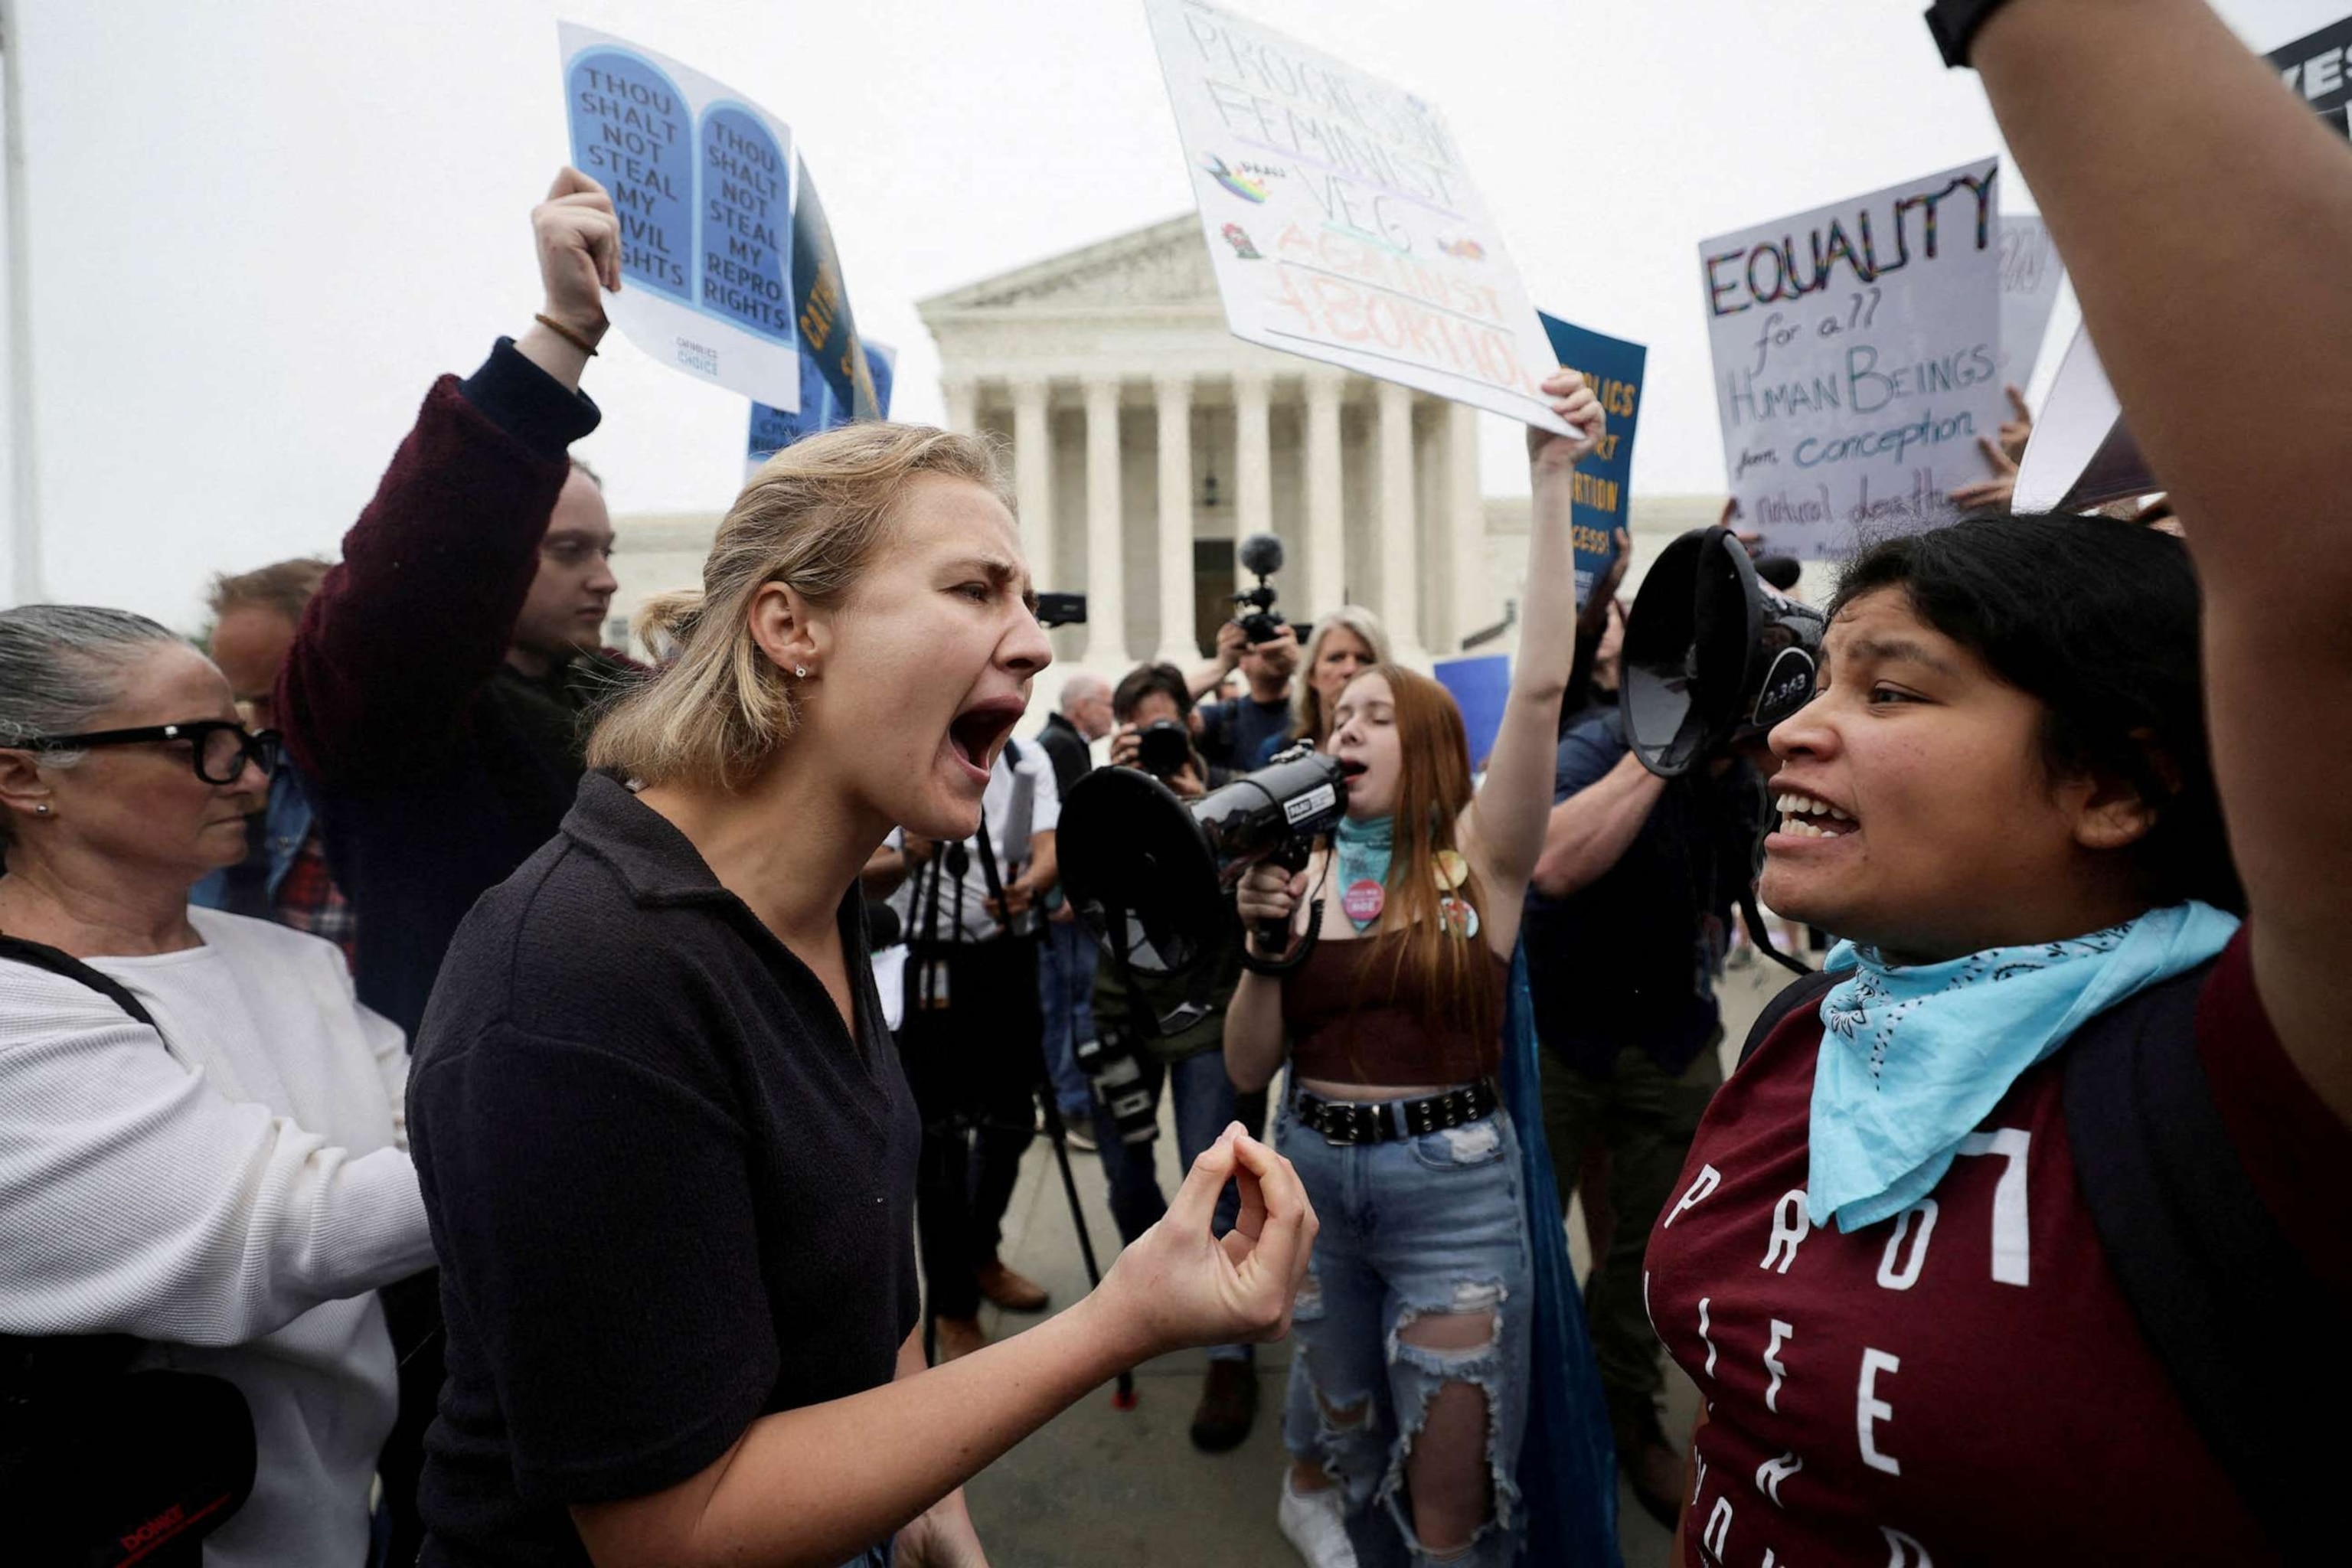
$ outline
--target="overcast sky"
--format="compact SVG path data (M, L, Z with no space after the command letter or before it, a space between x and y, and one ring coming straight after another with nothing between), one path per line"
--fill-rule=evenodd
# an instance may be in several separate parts
M791 123L826 203L862 330L901 350L895 414L939 419L936 354L913 310L918 299L1190 210L1190 191L1139 0L17 0L28 173L38 476L49 597L131 606L193 628L205 576L310 551L331 553L437 372L471 370L496 334L525 327L539 300L526 214L566 154L555 29L559 16L621 35L718 77ZM1228 0L1228 5L1408 87L1444 108L1536 301L1579 322L1652 345L1634 481L1639 491L1705 491L1723 486L1695 249L1697 240L2000 150L1976 79L1942 70L1911 0ZM616 512L723 508L740 480L745 404L652 363L615 338L587 380L607 418L582 451L604 471ZM2221 10L2260 49L2302 36L2352 8L2352 0L2230 0ZM1524 491L1509 427L1486 419L1485 487ZM2011 211L2031 198L2005 181Z

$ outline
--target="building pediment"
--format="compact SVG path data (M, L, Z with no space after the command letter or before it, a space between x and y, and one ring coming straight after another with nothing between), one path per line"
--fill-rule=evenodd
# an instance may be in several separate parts
M919 301L919 310L926 322L968 315L1008 316L1094 310L1128 311L1154 307L1221 309L1216 282L1196 216L1191 214Z

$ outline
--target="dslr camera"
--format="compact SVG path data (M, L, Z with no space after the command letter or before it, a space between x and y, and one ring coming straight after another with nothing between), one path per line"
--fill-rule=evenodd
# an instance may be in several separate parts
M1173 779L1192 759L1190 732L1181 721L1160 720L1144 726L1137 732L1136 766L1163 782Z
M1278 595L1269 580L1284 565L1284 551L1280 540L1269 531L1249 534L1238 547L1239 563L1257 578L1255 586L1234 595L1237 619L1248 642L1255 645L1276 638L1286 623L1284 616L1274 608Z

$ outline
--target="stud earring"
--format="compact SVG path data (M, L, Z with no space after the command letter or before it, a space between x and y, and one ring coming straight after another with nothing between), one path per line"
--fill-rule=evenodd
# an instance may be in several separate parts
M36 808L37 815L46 816L51 815L51 806L47 804L38 804Z
M804 679L809 674L805 666L799 666L795 665L795 677Z

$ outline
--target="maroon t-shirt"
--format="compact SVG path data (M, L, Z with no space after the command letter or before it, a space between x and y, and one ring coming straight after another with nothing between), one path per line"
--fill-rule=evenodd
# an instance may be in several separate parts
M1760 1568L1946 1568L2023 1562L2214 1563L2269 1561L2259 1529L2202 1441L2115 1281L2076 1180L2062 1102L2063 1055L2027 1071L1979 1125L1933 1194L1902 1214L1849 1235L1807 1222L1808 1121L1821 1026L1816 1009L1800 1009L1779 1026L1713 1100L1648 1249L1643 1290L1654 1327L1708 1405L1696 1442L1685 1563ZM2207 982L2197 1013L2198 1047L2235 1152L2287 1237L2339 1300L2352 1300L2344 1237L2352 1234L2352 1133L2327 1111L2284 1055L2253 989L2242 930Z

